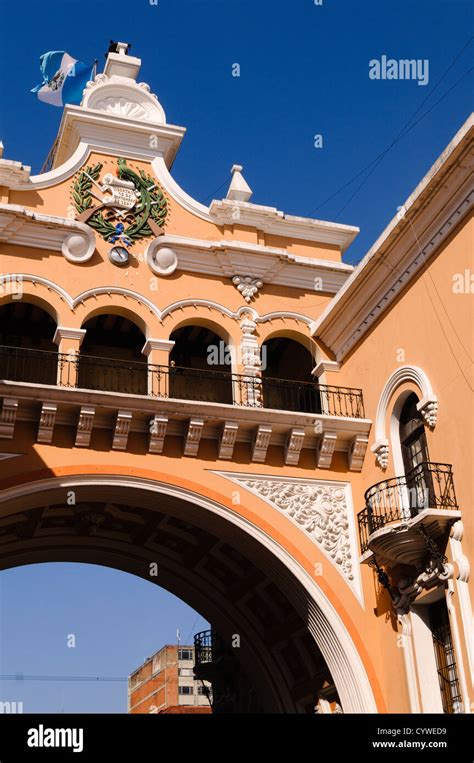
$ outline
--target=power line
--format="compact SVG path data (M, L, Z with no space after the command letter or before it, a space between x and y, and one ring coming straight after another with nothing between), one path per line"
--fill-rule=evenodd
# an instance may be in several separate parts
M313 214L323 206L344 190L375 164L379 162L394 145L411 130L414 125L407 129L410 123L426 102L433 94L468 46L472 42L474 37L470 37L454 58L448 67L425 98L417 108L408 121L389 146L377 156L348 181L309 213L309 216ZM422 118L429 113L430 109Z
M128 678L117 677L89 676L61 676L39 675L31 675L15 674L13 675L0 675L0 681L8 680L21 681L42 681L47 682L51 681L66 682L124 682L128 681Z
M470 67L462 76L449 90L445 92L443 96L430 107L419 119L406 129L405 128L382 154L377 162L356 189L349 199L339 211L335 217L335 221L339 216L347 207L359 191L381 162L385 156L395 144L409 133L415 127L441 102L449 95L474 68L474 67ZM411 117L408 123L410 122L413 117Z
M226 185L230 182L231 178L231 176L227 176L223 183L204 199L201 203L205 203L208 199L214 198L214 195Z

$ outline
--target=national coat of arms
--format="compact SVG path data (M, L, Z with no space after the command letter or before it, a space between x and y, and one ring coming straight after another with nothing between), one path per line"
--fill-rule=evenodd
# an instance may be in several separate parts
M93 228L108 242L122 244L128 248L135 242L143 238L162 235L167 212L167 201L162 191L156 182L141 169L138 173L127 166L125 158L118 158L116 176L109 172L100 179L103 164L99 163L93 166L89 166L77 174L71 189L72 196L79 221L87 223ZM97 205L93 205L93 199L99 201Z

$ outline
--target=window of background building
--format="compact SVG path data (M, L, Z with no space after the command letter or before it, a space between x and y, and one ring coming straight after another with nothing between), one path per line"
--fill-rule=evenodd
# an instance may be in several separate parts
M193 693L193 686L179 686L178 689L180 695L192 695Z
M193 654L192 650L186 649L180 649L179 652L179 659L182 660L192 660L193 658Z

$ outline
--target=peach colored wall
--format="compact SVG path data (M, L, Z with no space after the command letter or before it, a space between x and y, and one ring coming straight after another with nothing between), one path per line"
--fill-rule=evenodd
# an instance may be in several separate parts
M57 425L52 445L37 444L35 425L18 421L14 441L2 441L2 450L25 454L9 462L0 462L0 487L37 478L46 469L51 474L118 473L145 476L190 488L236 510L232 503L232 483L210 472L210 467L272 475L277 467L284 476L351 481L355 513L363 508L363 494L367 486L384 478L369 451L362 474L348 473L345 456L336 453L331 470L316 469L314 452L304 451L298 467L284 466L281 448L270 447L266 464L252 464L249 445L237 444L232 462L218 462L215 443L203 440L197 458L187 460L183 471L182 444L177 438L167 437L163 455L148 454L145 435L131 433L127 452L111 451L110 433L94 429L90 449L73 448L70 429ZM426 274L418 279L348 358L340 374L328 375L327 383L364 388L367 417L374 419L377 402L387 378L397 366L396 350L405 349L405 363L419 364L426 370L439 400L439 422L434 433L428 435L431 459L453 462L456 489L466 521L466 542L472 543L472 504L468 439L471 435L464 413L470 408L466 384L439 326L437 313L445 331L452 337L452 330L442 309L434 311L429 295L436 300L431 279ZM362 572L365 607L361 605L332 564L324 557L314 543L282 514L251 494L244 494L238 512L281 544L313 576L316 563L322 564L324 572L317 582L341 617L357 647L368 674L380 711L409 712L402 651L397 646L397 628L385 594L380 595L372 572L363 565ZM151 288L152 272L138 259L126 272L115 267L107 260L109 245L97 236L97 253L85 266L68 263L61 254L1 245L2 272L28 272L51 279L73 296L99 285L127 287L161 307L186 298L214 299L234 311L243 306L243 299L229 280L182 273L159 279L157 291ZM62 326L79 327L94 311L118 310L137 318L150 337L165 338L185 320L212 320L227 333L234 344L240 343L239 324L215 310L199 307L173 313L161 323L144 304L112 294L88 299L73 311L62 299L39 284L34 286L24 282L25 293L50 305ZM455 296L451 291L452 274L469 267L466 252L472 230L465 224L445 245L429 269L448 312L460 331L469 317L468 296ZM292 310L315 319L328 303L328 296L265 284L256 304L260 315L276 310ZM69 201L69 182L38 192L11 192L10 203L26 205L49 214L66 215ZM208 239L225 237L223 229L195 217L170 200L170 215L165 232ZM288 246L295 252L336 260L341 258L333 247L306 245L266 236L264 242L273 246ZM295 321L278 319L258 326L260 340L279 331L300 333L302 340L310 344L308 326ZM262 241L258 233L235 225L233 236L246 241ZM467 369L467 355L454 336L451 341L463 369ZM141 255L147 242L134 246L135 255ZM113 170L116 161L105 159L106 168ZM91 156L88 165L103 157ZM148 166L130 161L132 167Z

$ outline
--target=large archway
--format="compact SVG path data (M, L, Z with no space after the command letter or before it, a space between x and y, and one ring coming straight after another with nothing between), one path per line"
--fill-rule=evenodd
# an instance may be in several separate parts
M246 674L251 676L263 709L268 712L307 712L312 710L321 690L334 684L334 690L345 712L374 712L376 708L370 684L360 657L342 620L326 596L290 553L259 528L252 525L239 513L212 499L168 482L127 475L88 473L46 478L4 490L1 497L0 565L2 569L44 561L78 561L104 565L132 573L155 582L176 595L202 614L229 643L238 634L238 658ZM158 570L156 578L149 577L155 564Z

